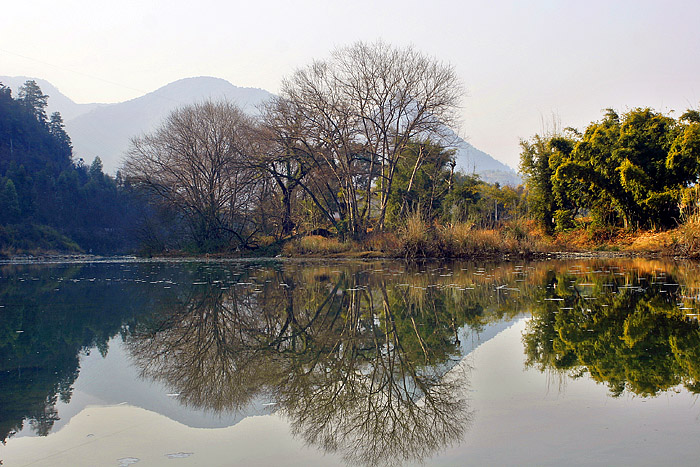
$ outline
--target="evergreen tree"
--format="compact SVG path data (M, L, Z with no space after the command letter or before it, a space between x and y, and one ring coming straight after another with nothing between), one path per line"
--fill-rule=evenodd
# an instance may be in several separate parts
M64 151L66 150L70 153L72 153L72 145L71 140L65 130L64 122L60 112L55 112L51 114L50 119L48 125L49 132L57 141Z
M34 115L39 122L44 123L47 121L46 109L49 96L44 94L35 80L27 80L19 90L19 97L21 102L32 111Z
M89 175L91 179L99 183L100 183L104 180L103 165L98 155L93 161L90 167L89 171Z
M12 180L7 178L0 191L0 223L5 224L13 223L18 221L21 213L18 195Z

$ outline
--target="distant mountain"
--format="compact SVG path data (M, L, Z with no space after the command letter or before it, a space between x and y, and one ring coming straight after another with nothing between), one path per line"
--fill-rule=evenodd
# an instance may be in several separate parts
M516 187L524 183L524 181L520 175L513 170L505 171L496 170L492 171L482 171L478 173L481 180L491 184L498 183L501 185L507 185L512 187Z
M521 184L522 180L518 173L510 167L496 159L487 153L478 149L455 134L451 130L447 136L448 143L456 149L455 159L456 165L456 169L466 174L471 174L475 173L479 175L481 179L489 183L497 183L504 185L516 186Z
M49 82L36 78L0 76L0 82L12 88L16 97L19 88L27 79L35 79L45 94L49 95L48 113L60 110L66 124L66 130L72 140L74 157L84 159L88 164L98 155L102 160L105 172L114 174L121 164L131 139L154 130L173 109L208 99L216 100L225 99L235 103L244 111L254 115L257 111L257 106L274 95L262 89L238 87L223 79L210 77L197 77L178 80L141 97L117 104L77 104L63 94ZM523 182L514 170L452 133L447 137L456 150L456 168L467 174L477 173L485 182L516 186Z
M41 79L22 76L0 76L0 83L1 83L11 88L14 98L18 97L20 87L28 80L32 80L36 81L43 93L49 96L47 110L47 116L56 111L60 112L64 120L67 121L92 110L104 105L95 103L85 104L77 104L63 94L54 86L48 81Z
M258 105L273 95L263 89L237 87L223 79L208 77L198 77L178 80L144 96L121 103L115 104L103 105L66 122L66 130L72 139L75 157L84 159L89 163L96 155L101 158L106 172L115 173L120 166L131 139L154 130L158 127L167 115L176 108L209 99L216 100L226 99L236 104L246 112L254 114Z

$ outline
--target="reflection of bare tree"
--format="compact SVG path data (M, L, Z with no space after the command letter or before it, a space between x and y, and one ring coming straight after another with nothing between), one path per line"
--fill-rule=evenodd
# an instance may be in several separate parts
M160 316L161 320L138 328L129 340L129 348L143 375L164 382L180 395L180 401L187 405L219 411L234 411L245 407L266 382L267 375L266 367L275 363L262 357L260 350L251 339L250 330L262 325L256 314L241 312L247 307L220 289L209 286L195 291L171 314Z
M268 271L269 278L255 290L240 288L225 290L209 285L195 289L177 308L161 315L161 319L139 326L128 340L131 353L145 376L166 382L186 404L218 411L240 410L257 395L267 393L290 419L294 432L309 443L340 454L351 464L390 464L408 460L421 460L461 438L468 425L470 415L464 391L466 374L458 367L452 368L444 359L436 364L429 354L433 351L419 332L442 333L396 305L402 302L382 283L370 283L359 274L338 273L334 276L323 273L307 278L278 271ZM451 322L445 326L447 338L442 341L452 349L435 349L436 355L444 356L456 353Z
M375 340L375 349L363 348L348 340L343 341L343 348L338 348L330 366L325 362L309 362L297 368L278 394L283 408L292 420L294 432L301 435L307 443L322 446L326 451L340 452L349 464L389 465L408 460L421 460L461 438L468 424L469 416L467 403L463 393L465 375L456 367L450 375L435 368L427 368L419 372L411 362L406 360L397 333L392 329L385 340ZM323 358L329 355L316 354Z

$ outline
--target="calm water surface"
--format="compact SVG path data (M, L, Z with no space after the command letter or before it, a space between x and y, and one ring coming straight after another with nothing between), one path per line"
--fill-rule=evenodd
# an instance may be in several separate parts
M700 456L700 327L700 279L698 264L637 260L590 260L529 263L430 263L415 265L393 262L142 262L36 265L0 265L0 432L2 465L380 465L589 464L696 465Z

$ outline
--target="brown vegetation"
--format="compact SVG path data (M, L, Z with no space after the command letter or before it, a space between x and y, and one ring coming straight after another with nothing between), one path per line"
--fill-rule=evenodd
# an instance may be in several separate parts
M361 242L353 241L341 242L336 239L317 236L308 236L286 243L282 253L287 256L344 256L363 257L372 256L393 257L409 259L418 258L500 258L507 256L532 257L552 250L552 243L533 222L519 220L506 222L499 228L475 228L472 224L466 223L448 225L428 224L417 215L412 215L407 219L406 223L396 234L386 232L370 235Z
M601 230L582 227L578 229L549 236L532 220L515 220L504 223L497 228L478 228L468 222L449 225L429 224L413 215L397 233L385 232L371 234L362 241L346 241L314 235L306 236L287 242L281 251L284 256L337 257L379 257L413 259L418 258L477 258L536 257L567 253L592 254L610 254L629 256L679 257L693 259L700 259L700 223L688 222L674 229L666 230L631 231L622 228Z

